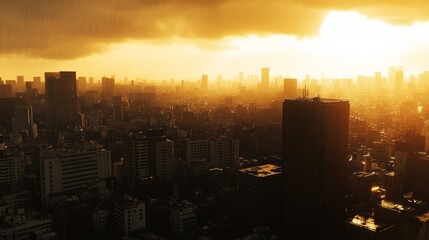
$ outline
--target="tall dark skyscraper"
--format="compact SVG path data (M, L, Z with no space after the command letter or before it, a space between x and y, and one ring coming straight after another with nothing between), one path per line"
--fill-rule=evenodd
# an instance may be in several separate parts
M283 107L283 145L282 143L284 182L283 186L285 223L284 230L284 239L343 239L343 229L345 218L345 203L347 171L347 158L349 115L349 101L314 98L306 99L285 100Z
M51 127L55 127L59 125L67 125L72 123L77 120L77 102L76 79L76 72L70 72L63 71L59 72L45 72L45 87L48 109L48 115L47 117L48 123Z
M112 97L114 96L115 80L114 78L103 77L102 80L102 87L101 91L102 99L107 101L109 103L113 102L112 101Z

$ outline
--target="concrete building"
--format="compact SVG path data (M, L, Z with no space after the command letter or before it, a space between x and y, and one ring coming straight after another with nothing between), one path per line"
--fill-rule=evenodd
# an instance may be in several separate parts
M74 190L86 186L92 178L104 178L112 176L111 161L111 156L110 151L101 148L101 145L93 143L84 145L79 149L73 149L69 150L63 149L50 149L46 147L42 147L40 156L41 182L42 201L44 205L49 204L49 197L51 194L58 193L65 191Z
M146 227L145 218L145 203L141 202L135 198L125 195L123 198L116 200L114 204L113 217L114 225L117 232L123 236L128 236L134 231Z
M172 233L178 236L182 236L191 233L196 227L196 209L197 207L188 201L184 200L183 201L174 203L172 204L171 209L170 221Z

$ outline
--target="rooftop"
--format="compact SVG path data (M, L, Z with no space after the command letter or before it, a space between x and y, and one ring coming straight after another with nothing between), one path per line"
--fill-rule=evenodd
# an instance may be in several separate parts
M282 171L281 167L271 164L268 164L259 166L253 167L251 167L243 169L240 170L240 172L246 173L253 176L260 177L266 177L276 175L281 173Z
M410 207L405 206L397 203L385 200L382 200L380 204L381 207L384 208L399 212L404 212L412 210L412 208Z
M335 103L348 102L348 100L340 99L333 99L325 98L315 97L311 98L305 97L300 97L302 98L290 99L286 99L285 102L300 102L317 103Z
M386 225L377 223L375 223L375 219L371 217L365 217L360 215L356 215L349 223L358 227L366 229L373 232L378 232L382 231L391 227L391 226Z
M429 212L426 213L418 216L417 215L417 219L421 222L424 222L425 223L429 222Z

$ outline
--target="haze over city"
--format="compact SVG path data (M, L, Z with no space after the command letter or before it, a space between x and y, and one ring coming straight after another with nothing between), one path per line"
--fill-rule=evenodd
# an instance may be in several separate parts
M310 0L259 1L255 0L41 0L37 1L1 0L0 6L0 240L84 240L88 239L159 240L167 239L188 240L278 240L429 240L429 61L429 2L413 0L314 1Z

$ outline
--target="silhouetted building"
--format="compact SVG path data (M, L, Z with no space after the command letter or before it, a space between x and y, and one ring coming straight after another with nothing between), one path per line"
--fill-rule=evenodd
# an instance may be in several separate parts
M77 101L76 78L76 72L65 72L45 72L45 87L48 110L48 122L50 126L55 127L59 125L68 125L74 123L78 120L77 111Z
M67 199L63 202L56 204L53 208L53 228L55 232L59 234L60 239L68 240L83 239L88 239L93 228L93 208L89 205L80 201L79 199L73 198Z
M284 164L282 168L284 173L284 183L283 187L285 202L285 212L284 239L343 239L344 230L340 226L344 226L345 216L345 199L347 180L347 156L349 113L349 101L314 98L310 99L304 98L293 100L285 100L283 107L283 142L282 147Z
M274 165L269 164L265 165L241 169L238 176L239 188L239 203L238 205L240 217L251 226L256 225L267 225L273 227L278 225L280 221L279 218L281 214L279 210L280 208L280 193L278 190L281 183L281 167Z
M136 182L138 178L147 177L151 176L150 175L149 145L149 141L143 134L139 133L138 134L134 134L130 136L127 140L126 147L126 160L125 158L126 179L128 189L132 192L134 189Z
M10 84L6 84L4 85L0 85L0 98L12 98L13 96L12 85Z
M401 204L386 200L382 200L377 206L375 210L375 218L377 221L381 221L395 226L394 230L395 234L393 239L398 240L402 240L411 239L412 234L411 229L411 222L414 216L413 215L415 211L414 209Z
M270 74L270 69L268 68L261 68L261 79L260 86L262 90L267 90L269 88Z
M178 236L182 236L190 233L195 230L196 226L196 211L197 207L193 204L188 201L184 200L183 201L177 202L172 203L171 210L170 221L171 229L174 234Z
M284 91L283 89L284 98L288 99L292 99L296 98L298 93L297 92L297 79L289 78L285 78L284 81Z
M121 123L123 122L124 112L124 104L122 100L122 96L114 96L113 99L113 112L115 121Z
M102 78L102 82L101 95L102 99L111 104L112 98L114 95L115 83L115 79L113 78L104 77Z
M201 82L201 88L205 90L208 88L208 75L202 75Z

